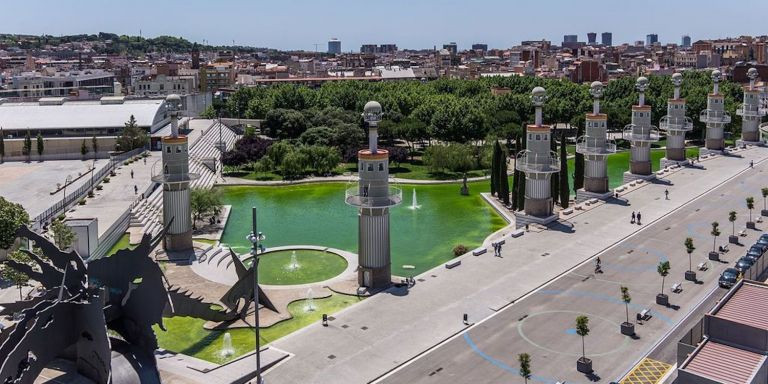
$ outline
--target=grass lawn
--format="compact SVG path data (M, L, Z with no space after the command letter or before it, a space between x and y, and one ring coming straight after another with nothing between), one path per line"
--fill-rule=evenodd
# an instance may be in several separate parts
M282 285L303 284L322 281L332 278L342 273L347 268L347 261L342 257L333 253L314 250L302 250L290 251L286 250L266 253L260 257L259 268L259 282L268 285ZM292 270L289 267L291 263L291 256L295 251L298 267Z
M181 353L212 362L221 364L235 359L255 349L254 329L235 329L228 331L208 331L203 328L204 320L188 317L174 317L163 319L167 332L162 331L158 326L154 327L160 347L175 352ZM362 300L355 296L335 294L328 298L314 300L315 310L309 312L305 311L306 299L290 303L287 308L294 318L276 324L270 327L261 329L260 334L261 345L265 345L306 326L319 321L324 313L330 315ZM223 342L223 336L226 332L230 333L233 347L235 351L233 355L226 357L220 354Z
M397 167L391 162L389 172L392 177L417 180L449 180L462 179L464 174L453 172L433 172L426 166L422 164L418 160L413 163L407 162L400 163ZM335 171L340 174L347 172L357 173L357 163L342 163ZM467 178L480 177L487 175L485 170L474 170L467 172Z
M193 241L211 245L216 245L218 242L218 240L209 239L203 238L193 238Z
M118 251L122 249L133 249L137 246L129 243L130 239L130 235L128 233L124 233L120 238L110 249L106 254L106 256L110 256L114 254Z
M225 177L234 177L241 178L249 180L266 181L279 180L283 180L282 176L276 173L272 172L263 173L259 173L247 171L235 171L231 172L226 172L222 175Z

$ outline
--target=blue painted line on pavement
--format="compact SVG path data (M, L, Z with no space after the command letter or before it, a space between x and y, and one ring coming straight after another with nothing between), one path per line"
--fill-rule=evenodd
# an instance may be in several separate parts
M541 290L536 293L538 294L553 295L561 295L573 297L585 297L600 301L608 302L621 305L624 305L624 302L617 298L610 296L593 292L583 291L570 291L566 292L559 289L550 289L546 290ZM657 311L654 311L652 315L669 324L673 324L672 320L668 317ZM629 307L634 310L641 310L645 308L640 305L630 303Z
M468 332L465 332L463 337L465 341L475 353L485 360L494 365L504 370L514 374L519 375L519 368L511 367L505 363L494 358L480 350L479 348L471 338ZM558 381L551 379L536 375L532 375L531 379L541 383L552 384L556 383Z

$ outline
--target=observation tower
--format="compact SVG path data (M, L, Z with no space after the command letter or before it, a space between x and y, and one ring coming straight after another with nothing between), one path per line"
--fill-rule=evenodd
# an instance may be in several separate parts
M751 68L746 72L749 79L749 86L743 90L743 104L736 110L737 115L742 116L742 130L741 139L737 141L737 145L741 146L749 144L757 145L761 144L759 128L761 117L765 114L760 108L760 92L755 86L755 81L758 77L758 72L756 68Z
M586 122L585 135L576 139L576 152L584 155L585 164L584 181L584 188L576 191L576 199L578 203L593 198L606 199L612 195L609 185L606 164L606 157L616 152L616 143L607 138L607 115L600 112L600 99L603 95L603 86L602 82L594 81L590 87L590 93L593 97L593 113L586 113Z
M624 173L623 182L626 183L640 179L646 180L655 178L652 169L650 155L651 143L659 141L659 132L657 128L651 124L651 106L645 105L644 93L647 89L649 84L647 77L639 77L636 81L635 87L638 92L638 104L632 106L632 122L626 126L623 131L623 137L631 142L630 162L630 170Z
M379 289L388 287L391 283L390 231L389 209L400 204L402 200L402 193L401 189L389 186L389 154L387 150L377 149L378 123L381 119L382 111L381 105L375 101L369 101L364 108L363 117L369 128L369 148L358 151L358 165L359 179L358 186L346 189L345 200L347 204L357 207L359 211L358 274L358 284L369 289Z
M676 164L683 165L688 163L685 153L685 135L692 130L693 126L692 120L686 116L686 100L680 97L680 88L684 77L680 73L676 73L671 76L671 80L674 86L674 91L673 98L668 99L667 114L660 121L659 126L662 131L666 132L667 137L666 152L666 157L661 159L661 166L664 167Z
M166 103L171 122L171 135L161 138L162 154L162 173L153 176L152 181L162 183L163 191L163 226L168 227L164 240L164 248L168 251L182 251L192 249L192 232L190 202L190 185L193 180L199 178L199 174L189 173L188 137L179 134L178 123L178 117L182 105L181 98L177 95L173 94L166 97Z
M724 111L724 97L719 92L719 83L722 77L720 70L713 70L711 76L713 83L713 92L707 96L707 109L700 112L699 121L706 123L706 134L705 147L700 150L700 154L704 155L712 153L721 154L724 148L724 129L725 125L731 122L731 117L728 113Z
M515 169L524 173L526 178L525 189L524 214L516 213L516 227L521 227L529 223L546 224L555 220L557 216L553 214L553 199L551 195L551 174L561 171L557 154L550 150L551 132L550 125L542 125L542 108L547 98L545 89L541 87L535 87L532 92L531 99L535 109L535 124L527 125L526 149L516 155Z

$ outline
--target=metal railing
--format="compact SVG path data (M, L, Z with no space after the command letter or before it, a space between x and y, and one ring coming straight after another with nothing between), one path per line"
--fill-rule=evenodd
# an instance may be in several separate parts
M731 115L724 111L712 110L701 110L699 117L699 121L707 123L718 123L725 124L731 122Z
M747 117L759 117L764 114L761 110L758 105L741 104L736 111L736 115Z
M659 141L660 137L660 133L658 129L653 125L647 126L639 126L632 124L628 124L624 129L622 133L623 138L630 141L641 142L654 142Z
M543 154L536 153L529 150L524 150L517 154L516 158L515 167L516 169L525 173L554 173L560 171L559 156L553 151Z
M84 184L64 198L56 202L42 213L32 219L32 225L33 229L38 231L42 229L45 223L50 221L54 217L83 198L87 193L96 187L109 173L122 164L122 162L145 151L145 148L138 148L131 151L119 154L111 157L108 164L93 175L93 183L88 182Z
M660 121L659 128L664 131L674 131L685 132L693 130L693 124L692 119L686 116L680 117L676 117L665 115Z
M596 138L586 136L577 137L576 148L576 152L579 153L589 155L606 155L614 153L617 151L617 146L614 140L612 139L603 138L599 140Z
M384 208L399 205L402 201L402 188L389 186L387 196L368 196L364 189L363 192L358 186L346 189L345 194L345 201L347 204L364 208Z

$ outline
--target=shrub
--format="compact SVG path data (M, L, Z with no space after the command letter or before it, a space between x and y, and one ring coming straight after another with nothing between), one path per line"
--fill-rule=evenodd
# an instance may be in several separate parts
M96 190L101 191L103 188L104 187L100 184L96 186Z
M110 177L105 177L103 180L104 183L109 183L110 181Z
M91 198L93 198L95 195L93 191L89 191L88 193L88 197Z
M86 200L85 199L81 199L78 203L80 205L84 205L86 204Z
M453 248L453 253L455 257L457 257L467 253L469 250L465 245L461 244L457 245Z

